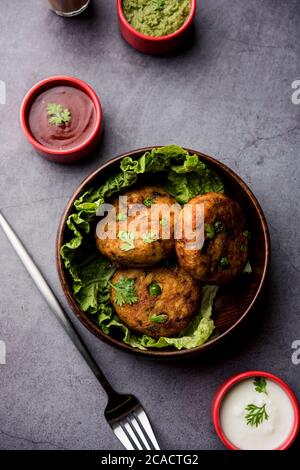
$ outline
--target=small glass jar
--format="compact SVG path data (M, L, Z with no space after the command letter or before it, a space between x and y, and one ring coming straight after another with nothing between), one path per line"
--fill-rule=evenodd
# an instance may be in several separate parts
M49 4L51 10L52 10L57 14L61 16L70 17L78 15L84 11L88 6L90 2L90 0L48 0L48 4Z

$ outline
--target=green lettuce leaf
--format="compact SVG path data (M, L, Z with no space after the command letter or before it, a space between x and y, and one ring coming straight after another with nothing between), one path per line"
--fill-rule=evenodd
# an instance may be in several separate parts
M211 191L220 192L224 191L223 183L217 174L200 160L199 155L191 155L186 151L175 144L145 152L138 160L127 157L123 158L120 164L120 171L108 179L102 186L86 191L74 202L74 211L67 219L66 242L61 248L61 255L66 268L69 273L75 298L82 310L91 315L103 331L108 334L121 336L124 342L132 346L144 349L148 347L160 348L169 346L173 346L178 349L185 348L192 348L200 345L207 340L213 331L214 326L211 316L211 310L216 292L216 288L211 286L204 288L204 295L200 313L193 319L188 328L177 338L161 338L157 340L145 335L138 335L132 332L123 324L114 311L109 300L109 281L117 269L101 255L96 248L91 226L95 221L98 208L112 196L121 192L134 185L139 180L139 175L149 173L158 173L160 182L170 194L174 196L180 204L188 202L192 197Z
M130 157L125 157L122 161L120 167L125 172L132 172L136 174L163 172L168 172L162 179L162 183L165 188L180 204L184 204L197 195L209 192L224 192L224 186L222 180L213 170L203 163L198 155L190 155L187 151L176 145L170 145L165 147L154 149L146 153L136 161Z
M130 157L126 157L122 159L120 167L123 172L133 172L137 174L142 174L148 172L154 173L159 172L168 171L172 166L172 164L178 164L183 163L185 159L189 156L188 152L182 148L176 145L171 145L159 148L155 148L150 151L145 152L139 159L134 159Z
M222 181L218 175L204 164L197 155L190 155L188 154L181 165L172 165L166 181L165 187L170 194L175 197L180 204L184 204L194 197L200 194L204 194L208 192L217 192L224 193L224 186Z

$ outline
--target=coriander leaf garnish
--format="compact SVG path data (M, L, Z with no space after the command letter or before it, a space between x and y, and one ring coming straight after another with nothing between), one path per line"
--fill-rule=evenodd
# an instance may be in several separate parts
M240 246L240 251L245 252L247 251L247 249L246 245L242 244Z
M250 232L247 230L246 230L242 232L244 236L245 237L249 239L250 239Z
M146 243L152 243L157 240L157 239L156 235L151 233L152 232L147 232L149 233L144 234L142 238L143 242Z
M228 268L229 264L228 258L224 256L223 258L222 256L219 260L219 263L220 267L224 269Z
M205 224L205 231L207 238L208 238L212 239L215 235L215 233L214 228L212 224Z
M253 382L254 386L255 386L255 390L260 393L265 393L266 395L268 394L266 389L267 385L267 382L265 378L261 377L256 377Z
M163 323L167 322L169 317L168 316L167 314L160 314L158 315L154 315L150 317L150 321L154 323Z
M264 420L268 420L268 415L266 411L266 404L263 405L259 407L259 406L253 404L249 404L245 409L245 411L249 412L245 415L246 422L247 420L247 425L258 427Z
M64 125L65 125L71 122L72 118L71 111L67 108L63 108L60 104L54 103L48 103L47 108L47 113L49 117L49 123L57 126Z
M213 225L214 230L215 234L221 233L224 229L224 227L221 221L216 221Z
M135 238L135 237L134 233L129 232L125 231L121 231L118 233L118 237L123 243L120 244L120 249L124 251L129 251L135 248L135 242L134 244Z
M151 206L154 202L155 201L151 198L146 198L145 200L144 198L143 204L147 207L151 207Z
M135 286L135 280L133 279L126 279L123 275L116 284L109 283L111 287L115 290L115 301L119 306L123 306L125 304L130 304L130 305L138 301L138 299Z
M127 219L127 215L125 213L119 212L119 214L117 216L117 221L125 221Z
M217 221L213 224L205 224L205 231L207 238L211 238L210 239L214 238L217 234L221 233L224 229L224 227L221 221Z

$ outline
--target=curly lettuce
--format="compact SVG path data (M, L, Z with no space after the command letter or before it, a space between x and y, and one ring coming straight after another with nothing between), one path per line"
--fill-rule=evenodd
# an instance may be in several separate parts
M224 192L224 186L220 177L199 158L198 154L190 155L187 151L176 145L170 145L165 147L154 149L144 154L140 159L136 160L126 156L122 161L120 166L122 171L136 174L166 172L166 175L162 175L162 181L165 188L180 204L184 204L197 195L209 192Z
M140 175L156 173L160 183L180 204L184 204L194 197L211 191L218 192L224 192L223 182L217 174L203 162L197 154L191 155L184 149L176 145L170 145L165 147L155 148L144 153L140 158L124 157L120 163L120 171L113 175L99 188L91 188L80 196L74 203L74 212L67 218L66 242L61 248L61 254L65 267L69 274L75 299L82 310L92 317L99 327L107 334L120 337L127 344L133 347L142 349L172 347L189 349L202 345L212 334L215 325L211 318L213 302L217 291L217 286L204 286L203 291L203 297L200 312L193 319L185 330L175 338L161 337L157 339L130 331L118 317L109 300L110 281L117 268L113 265L99 253L95 246L92 230L98 208L112 196L116 195L133 186L140 179Z

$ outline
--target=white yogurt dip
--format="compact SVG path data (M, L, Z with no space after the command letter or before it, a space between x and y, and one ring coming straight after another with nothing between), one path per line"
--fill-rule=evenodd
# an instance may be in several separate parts
M229 441L237 448L243 450L269 450L278 448L289 436L293 427L295 416L293 406L289 397L284 390L276 383L268 379L264 379L260 377L259 380L262 385L257 392L254 382L255 378L247 379L233 386L231 390L226 394L221 404L219 416L220 416L220 422L223 432Z

